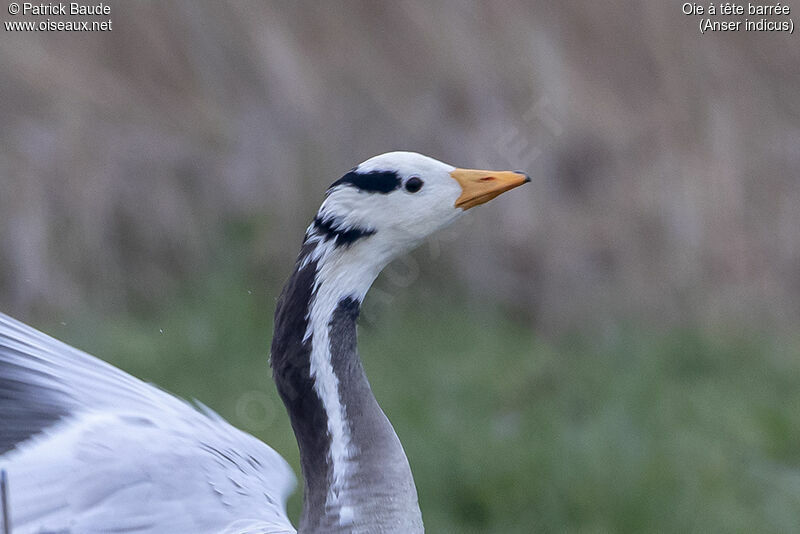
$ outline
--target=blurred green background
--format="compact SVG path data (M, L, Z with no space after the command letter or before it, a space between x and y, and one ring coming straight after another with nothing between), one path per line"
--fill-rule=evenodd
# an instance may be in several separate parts
M535 182L480 208L385 271L364 303L359 346L377 397L398 431L413 468L429 532L794 532L800 517L800 80L798 37L779 33L698 34L696 17L681 14L680 3L652 1L607 3L492 2L328 2L112 2L112 33L1 33L0 58L0 309L184 397L198 399L264 440L298 467L296 444L266 367L275 298L290 271L303 234L328 185L360 161L387 150L413 149L463 167L525 169ZM297 494L289 505L294 520L301 506Z

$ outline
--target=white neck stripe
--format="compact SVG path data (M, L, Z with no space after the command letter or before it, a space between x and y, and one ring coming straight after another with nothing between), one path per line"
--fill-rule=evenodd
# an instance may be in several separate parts
M341 400L339 380L332 367L329 331L329 325L333 314L342 299L351 297L361 301L375 277L371 271L351 264L332 241L327 242L313 235L306 242L316 241L316 247L304 261L317 261L317 271L307 318L308 324L303 341L311 340L310 375L314 380L314 389L319 397L327 417L327 429L330 436L329 457L332 479L327 498L326 505L339 511L340 525L352 524L353 519L353 509L346 504L345 490L353 455L358 452L351 440L351 432L346 419L345 407Z

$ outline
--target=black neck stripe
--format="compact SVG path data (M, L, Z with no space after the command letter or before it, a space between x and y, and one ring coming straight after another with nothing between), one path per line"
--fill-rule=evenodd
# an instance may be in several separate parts
M304 509L324 509L326 492L330 471L328 460L330 445L327 415L321 400L314 388L315 379L310 374L311 339L303 339L308 326L308 315L314 295L314 284L317 268L317 261L311 261L303 267L295 270L280 296L276 307L274 333L271 351L271 364L278 391L286 407L299 445L303 474L306 487Z
M401 180L397 173L390 171L374 171L363 173L354 170L349 172L330 186L330 188L344 184L352 186L366 192L386 194L399 188L401 184Z
M324 239L326 242L333 239L336 247L343 246L348 246L360 239L375 234L374 230L356 227L343 228L337 225L335 218L324 219L317 215L314 220L314 227Z

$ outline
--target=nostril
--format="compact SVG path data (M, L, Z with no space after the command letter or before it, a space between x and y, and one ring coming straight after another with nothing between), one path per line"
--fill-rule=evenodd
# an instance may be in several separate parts
M487 176L489 177L484 177L480 178L480 181L485 182L491 181L495 180L495 177L491 176Z

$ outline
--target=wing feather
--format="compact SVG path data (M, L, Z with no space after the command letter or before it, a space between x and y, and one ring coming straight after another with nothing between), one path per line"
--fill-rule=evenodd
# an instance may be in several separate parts
M264 443L232 426L206 407L197 408L106 363L0 313L0 470L7 470L10 511L14 534L49 532L131 532L149 534L158 532L229 533L278 533L295 532L285 512L285 502L297 482L284 459Z

